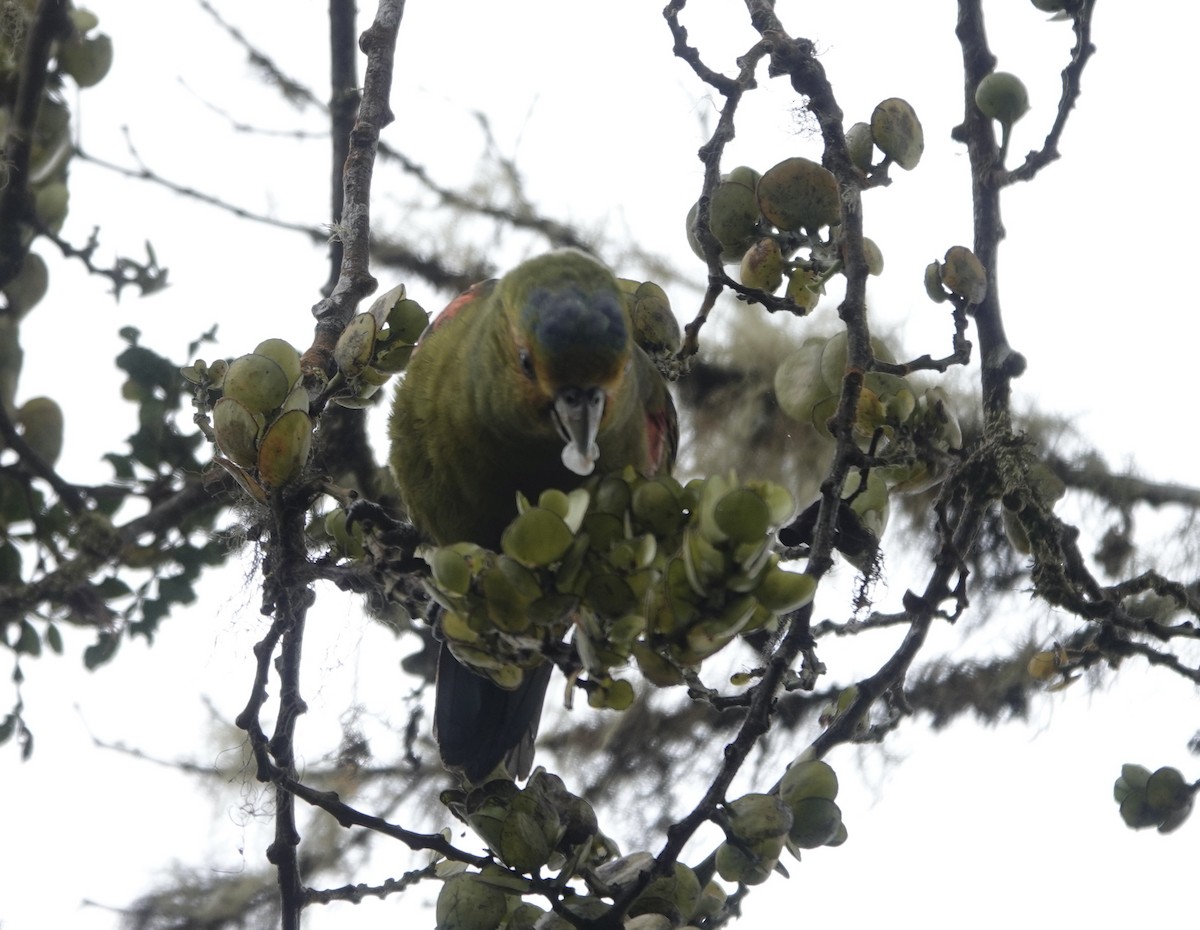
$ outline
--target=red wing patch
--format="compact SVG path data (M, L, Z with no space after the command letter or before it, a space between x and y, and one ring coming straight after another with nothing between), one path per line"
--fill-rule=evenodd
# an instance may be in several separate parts
M667 395L665 404L661 409L648 411L646 415L647 445L653 474L669 474L674 464L678 443L678 423L676 413L672 399Z
M466 307L490 294L498 283L498 279L491 279L476 283L453 299L434 319L429 325L418 341L418 346L430 332L440 327L455 317Z

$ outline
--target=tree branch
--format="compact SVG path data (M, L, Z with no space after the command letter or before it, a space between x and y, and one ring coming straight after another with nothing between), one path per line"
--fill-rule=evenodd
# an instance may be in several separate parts
M329 17L330 21L331 96L328 109L330 124L332 149L331 166L331 220L336 223L343 214L344 202L344 187L343 178L350 151L350 139L360 102L356 67L357 47L355 40L356 18L356 0L331 0ZM338 236L330 239L330 278L321 291L328 297L332 293L340 274L343 255L343 243Z
M32 204L29 189L29 166L38 115L47 82L51 44L71 27L66 16L67 0L39 0L28 35L23 46L11 123L3 137L3 175L0 185L0 287L9 283L18 273L29 247L21 241L20 225L30 219Z
M370 242L370 190L380 130L394 119L389 105L396 39L404 9L404 0L380 0L375 20L360 38L360 45L367 58L362 97L356 122L352 131L343 174L343 211L336 230L344 251L338 280L330 295L316 304L312 311L317 321L313 344L302 356L302 366L307 373L320 372L323 379L333 372L332 354L335 343L362 298L373 292L378 282L369 272Z
M1062 92L1053 124L1040 149L1030 152L1022 165L1007 174L1004 183L1009 184L1030 180L1043 168L1060 156L1058 145L1069 115L1081 92L1081 79L1083 70L1088 60L1096 50L1091 41L1091 22L1096 0L1082 0L1080 6L1071 14L1076 40L1069 63L1062 69Z

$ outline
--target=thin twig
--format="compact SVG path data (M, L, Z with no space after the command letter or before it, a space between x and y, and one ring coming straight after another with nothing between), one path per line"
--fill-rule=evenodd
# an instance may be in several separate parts
M1058 146L1070 113L1074 107L1081 92L1081 76L1088 60L1096 50L1091 41L1091 22L1096 0L1082 0L1080 7L1071 13L1076 42L1072 50L1070 60L1062 71L1062 91L1053 124L1040 149L1030 152L1022 165L1007 174L1004 183L1009 184L1030 180L1045 166L1060 157Z
M301 364L306 372L332 375L334 368L332 360L333 346L361 300L373 292L378 283L369 271L370 249L370 194L379 133L394 118L389 105L396 39L404 7L404 0L380 0L375 20L360 38L360 46L367 56L362 96L356 121L352 131L341 180L344 187L342 212L336 232L342 242L343 256L337 282L330 294L313 307L312 312L317 321L313 344L304 354Z

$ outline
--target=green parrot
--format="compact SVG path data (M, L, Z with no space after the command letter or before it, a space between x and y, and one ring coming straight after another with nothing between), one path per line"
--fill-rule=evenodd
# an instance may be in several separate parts
M452 302L427 328L396 392L390 421L391 463L406 510L417 528L439 546L466 540L499 551L501 532L516 515L517 492L534 501L545 488L572 489L595 471L602 473L632 465L647 477L667 473L673 465L678 441L676 412L664 380L646 353L634 341L628 311L614 275L601 263L577 250L561 250L528 260L498 280L477 284ZM435 733L443 763L479 783L503 761L513 775L527 776L551 666L548 662L529 672L516 690L508 691L461 665L443 644L439 656L436 688Z

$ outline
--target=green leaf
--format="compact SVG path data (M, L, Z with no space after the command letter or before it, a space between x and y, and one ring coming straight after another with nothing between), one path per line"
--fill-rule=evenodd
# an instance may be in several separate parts
M134 480L135 474L133 467L133 461L131 457L114 453L107 453L102 457L111 464L114 470L116 480L129 481Z
M13 543L6 541L0 547L0 584L10 584L15 585L21 583L21 559L19 550Z
M162 598L148 598L142 602L142 612L143 620L139 627L141 632L148 636L157 626L158 622L169 614L170 602Z
M126 583L115 576L109 576L95 586L95 591L106 601L131 594L133 592Z
M14 649L17 653L21 653L36 657L41 654L41 640L34 626L26 620L22 620L20 635Z
M23 483L15 478L7 475L0 475L0 523L15 523L30 518L28 502Z
M117 634L101 633L96 643L86 648L83 655L84 665L89 670L93 670L106 663L114 656L119 645L120 638Z

